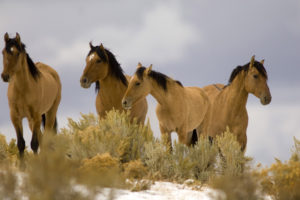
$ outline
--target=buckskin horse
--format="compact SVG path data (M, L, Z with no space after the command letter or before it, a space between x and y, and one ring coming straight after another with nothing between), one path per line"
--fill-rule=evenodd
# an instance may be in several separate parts
M193 130L201 124L207 112L209 105L208 97L202 89L197 87L185 87L179 82L161 73L152 70L152 65L147 68L144 67L139 63L136 71L129 83L128 88L123 98L122 103L124 108L129 109L133 107L139 99L144 98L150 93L157 101L156 113L159 121L159 125L162 136L165 137L170 148L172 147L171 140L171 132L174 131L178 133L179 142L187 145L191 145Z
M17 144L20 156L20 158L23 158L25 146L25 141L23 137L23 133L22 118L28 118L29 126L32 132L31 148L36 154L41 140L41 129L40 129L42 121L45 128L45 132L50 131L56 132L56 115L61 98L61 84L59 76L54 69L47 65L39 62L34 64L25 49L25 45L21 41L20 35L17 32L15 38L10 38L7 32L4 37L5 46L2 52L3 54L3 67L2 78L4 82L8 82L8 89L7 93L10 111L10 117L16 132L17 138Z
M128 85L129 76L124 75L123 71L120 65L113 54L109 50L104 48L102 44L98 46L94 46L90 42L90 50L86 58L86 66L81 77L80 81L82 88L89 88L94 81L96 84L97 97L96 98L96 109L100 117L106 117L106 112L112 109L120 110L124 110L121 102L123 95L124 95ZM148 107L147 103L146 98L141 98L133 107L130 113L132 119L136 118L139 123L144 123Z
M250 62L243 66L239 66L234 69L231 74L228 85L225 86L221 84L215 84L204 87L203 89L207 94L211 102L211 106L206 119L204 120L202 125L197 129L198 137L202 133L213 138L217 135L221 134L225 131L227 126L233 134L237 136L237 139L241 146L241 150L245 151L247 140L246 132L248 124L248 116L246 106L249 93L254 95L259 98L262 105L270 104L272 97L267 83L268 77L264 64L264 59L260 62L256 61L254 55Z

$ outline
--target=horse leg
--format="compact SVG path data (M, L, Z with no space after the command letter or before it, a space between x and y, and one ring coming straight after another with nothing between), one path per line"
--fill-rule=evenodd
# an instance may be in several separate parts
M170 152L171 150L172 152L172 146L171 135L171 131L169 131L164 127L160 124L159 125L159 126L161 133L162 138L164 142L167 146Z
M188 132L184 129L180 130L177 132L178 136L179 142L188 146L192 145L191 144L191 139L193 132Z
M24 155L25 145L25 141L23 137L23 130L22 123L22 119L18 118L20 117L15 116L15 114L11 113L11 120L15 129L17 137L17 144L19 152L20 158L23 159Z
M58 95L52 106L45 115L46 116L45 131L45 132L49 132L53 131L56 135L57 131L57 125L56 116L59 104L60 104L61 96L62 95Z
M41 115L37 114L35 115L29 119L29 123L31 127L32 132L31 147L31 148L36 155L38 150L39 144L39 143L41 140L42 135L41 132L41 128L40 130L42 118Z

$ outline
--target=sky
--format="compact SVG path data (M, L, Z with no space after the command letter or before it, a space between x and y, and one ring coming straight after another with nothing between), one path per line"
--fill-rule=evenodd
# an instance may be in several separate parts
M268 83L272 96L272 102L266 106L261 105L259 99L250 94L247 105L249 120L247 133L248 139L246 155L253 157L255 161L264 164L270 164L274 161L274 157L284 160L288 160L293 144L293 137L300 139L300 78L300 1L292 0L258 0L248 1L230 0L224 1L220 0L162 1L155 0L151 1L128 0L102 1L22 1L0 0L0 49L4 48L4 35L7 31L13 38L17 32L21 35L21 39L26 45L27 52L34 62L41 61L51 66L58 71L63 86L62 99L57 116L60 128L66 126L68 117L78 119L81 113L96 113L95 104L96 95L93 88L87 89L80 88L79 80L85 66L85 59L89 50L90 40L95 46L101 43L115 54L126 74L133 75L138 61L147 66L153 63L153 69L181 81L184 86L196 86L201 87L214 83L221 83L226 84L232 71L236 66L248 63L253 54L257 60L265 59L265 65L269 78ZM7 141L16 136L9 118L9 111L6 93L8 84L0 81L0 132L6 135ZM153 97L148 96L148 116L155 136L160 137L155 110L156 102ZM24 119L24 136L28 146L32 136Z

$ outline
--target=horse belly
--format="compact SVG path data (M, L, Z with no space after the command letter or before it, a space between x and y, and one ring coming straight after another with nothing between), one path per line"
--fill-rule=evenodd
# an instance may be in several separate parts
M48 79L43 81L41 87L41 113L45 113L51 108L54 103L54 102L59 94L58 95L59 89L59 87L57 83L53 77L49 75Z

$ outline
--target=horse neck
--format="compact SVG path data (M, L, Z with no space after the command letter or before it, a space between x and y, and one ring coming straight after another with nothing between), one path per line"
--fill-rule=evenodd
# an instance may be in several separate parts
M232 113L235 113L241 111L241 110L246 108L246 105L248 97L248 93L245 88L245 76L244 72L240 74L239 74L228 87L227 90L227 96L226 96L228 104L230 104L227 106L231 108Z
M16 71L14 76L11 82L19 91L20 92L29 91L26 89L30 88L31 83L32 85L33 78L30 73L27 61L27 57L25 52L24 56L22 53L22 57L21 60L16 64L20 66L17 66L18 70Z
M123 95L125 92L127 88L128 87L124 85L123 82L110 74L108 74L104 79L100 80L100 89L99 93L104 104L105 103L114 103L112 102L117 101L121 102L122 101L118 99L122 99Z
M170 83L169 79L168 81L167 79L167 91L166 91L161 87L153 80L151 80L152 89L151 89L150 93L157 101L160 105L164 107L168 107L174 104L174 100L175 101L180 99L180 95L177 94L183 94L183 91L179 91L183 89L181 86L175 84L178 84L176 83ZM170 84L174 84L174 86L172 85Z

